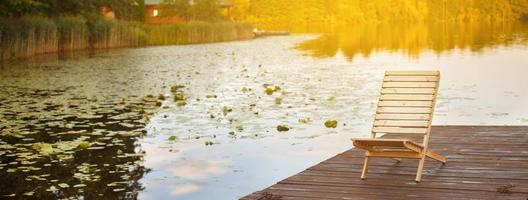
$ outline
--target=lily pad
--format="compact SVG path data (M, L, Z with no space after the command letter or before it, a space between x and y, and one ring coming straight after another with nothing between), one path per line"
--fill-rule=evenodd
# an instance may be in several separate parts
M265 89L265 93L268 95L272 95L274 93L274 89L270 87L266 87Z
M26 196L33 196L34 192L35 191L30 191L23 194Z
M72 187L77 188L85 187L88 185L82 184L77 184Z
M310 123L312 120L310 118L302 118L298 120L300 124L301 123L307 124Z
M223 114L224 116L231 112L232 112L232 108L231 108L224 106L223 109Z
M328 120L323 124L328 128L335 128L337 127L337 123L339 123L335 120Z
M276 97L275 100L275 104L279 105L282 104L282 98L280 97Z
M171 136L167 139L170 141L175 141L179 138L178 137L173 135L174 136Z
M182 107L188 104L186 103L188 102L182 101L178 101L177 104L177 106Z
M34 143L32 146L33 149L37 151L41 154L46 155L50 155L56 153L53 148L51 144L47 143Z
M278 125L277 127L277 131L282 132L289 131L290 129L288 126L284 125Z
M173 93L178 91L179 90L185 88L185 86L181 85L175 85L171 86L171 92L173 92Z

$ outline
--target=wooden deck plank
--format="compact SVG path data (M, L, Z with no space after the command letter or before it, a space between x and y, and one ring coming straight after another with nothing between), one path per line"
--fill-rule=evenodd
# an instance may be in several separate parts
M281 199L405 199L413 198L436 199L515 199L524 200L528 199L528 126L434 126L431 133L430 148L447 157L447 164L443 165L432 160L426 160L423 179L421 183L415 183L414 178L416 172L417 160L405 159L399 163L390 159L380 158L371 159L369 170L369 178L365 180L359 179L365 153L358 149L350 149L267 188L241 198L245 200L256 199L264 200ZM382 138L398 138L398 135L387 135Z

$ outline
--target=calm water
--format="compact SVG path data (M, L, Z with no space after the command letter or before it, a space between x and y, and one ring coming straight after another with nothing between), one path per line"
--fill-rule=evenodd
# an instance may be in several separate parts
M59 59L39 59L35 61L5 65L0 69L0 196L9 199L137 199L233 199L263 188L351 147L350 138L368 135L383 73L386 69L440 69L443 75L434 124L528 125L528 78L528 26L513 23L500 25L480 24L455 25L451 24L391 26L387 25L342 27L331 29L322 34L302 34L237 42L184 46L170 46L115 50ZM338 120L338 128L328 129L322 124L327 120ZM289 131L277 132L277 125L289 126Z

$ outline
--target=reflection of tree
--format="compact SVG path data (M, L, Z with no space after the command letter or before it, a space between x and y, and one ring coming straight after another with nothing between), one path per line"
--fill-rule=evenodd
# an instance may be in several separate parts
M335 28L331 33L325 34L318 39L306 41L298 46L299 49L308 51L315 57L328 57L335 56L339 49L348 59L352 59L359 54L368 57L374 52L381 51L396 51L403 52L412 57L418 57L420 53L427 50L431 50L438 54L454 49L467 49L474 52L478 52L485 48L501 45L509 46L527 40L528 36L528 26L518 23L434 23L430 24L361 24L352 26L340 27Z
M318 57L331 57L335 55L338 51L340 47L338 46L339 44L338 38L336 35L330 34L326 34L315 40L310 40L305 42L302 46L307 47L318 47L316 48L306 48L306 50L309 50L313 56Z
M130 102L112 97L108 97L103 100L97 100L76 96L72 98L64 98L66 90L49 91L45 90L28 90L19 88L1 90L6 96L11 96L11 100L0 105L0 110L6 115L0 115L0 121L10 121L14 122L0 132L0 145L17 147L6 150L7 154L0 154L0 164L12 163L0 170L0 196L15 194L14 199L60 199L64 198L85 199L137 199L138 192L144 189L139 180L149 171L143 165L143 152L136 152L140 147L136 140L143 134L144 121L143 116L139 114L155 107L155 101L128 99ZM91 144L91 147L78 148L54 154L41 154L32 147L36 143L58 144L67 141L73 141L81 137ZM73 127L52 125L52 124L74 124ZM14 172L8 172L8 169L18 169ZM22 132L34 132L29 135ZM28 120L32 123L23 123ZM7 112L11 109L17 110Z

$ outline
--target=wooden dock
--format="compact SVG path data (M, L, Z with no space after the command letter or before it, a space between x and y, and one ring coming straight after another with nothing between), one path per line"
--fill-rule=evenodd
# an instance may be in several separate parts
M454 199L505 199L528 200L528 126L433 126L430 141L430 148L448 157L446 166L431 159L426 160L422 182L418 184L414 181L418 160L406 159L399 163L391 159L381 158L372 158L367 179L362 181L360 177L363 161L364 151L352 149L346 151L262 190L240 199L247 200L326 199Z

